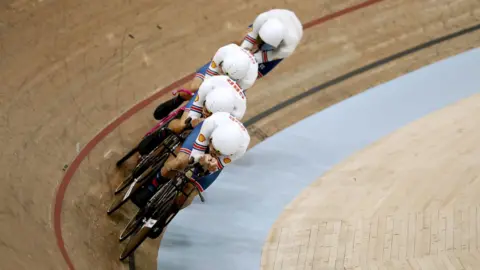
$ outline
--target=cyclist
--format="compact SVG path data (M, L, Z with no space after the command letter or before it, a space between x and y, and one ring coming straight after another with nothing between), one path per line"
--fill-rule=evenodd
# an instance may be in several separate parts
M198 162L211 174L196 180L200 191L205 190L213 183L225 166L242 157L246 151L250 141L250 137L247 130L239 120L227 112L216 112L196 126L187 138L180 149L176 158L172 157L165 164L161 170L161 178L168 179L173 176L171 170L182 170L188 165L189 161Z
M183 86L183 89L195 94L192 97L185 93L181 93L170 100L159 105L154 112L154 118L160 120L186 100L190 99L186 106L186 113L187 113L196 97L196 92L205 79L213 76L222 75L227 75L233 80L244 90L246 90L253 86L258 76L258 65L253 56L249 51L244 49L237 45L232 43L218 49L211 61L206 64L197 70L194 79Z
M248 33L241 44L241 47L251 51L259 65L258 76L260 78L266 75L278 65L281 61L289 56L293 53L300 42L303 35L303 27L300 21L293 11L285 9L273 9L258 15L249 29Z
M240 159L246 151L250 142L250 137L247 130L241 122L230 114L226 112L216 112L195 127L186 139L176 157L171 155L160 171L156 176L150 185L156 190L161 184L167 182L174 174L173 170L182 170L186 168L189 162L198 162L203 168L209 174L196 180L194 184L188 183L182 191L190 196L186 197L181 193L175 199L174 206L176 209L171 210L180 210L190 205L197 193L195 186L201 191L206 190L216 179L225 166L236 160ZM147 192L151 189L143 189L148 191L142 194L138 193L132 200L138 207L143 207L149 199L153 196L154 192ZM159 227L154 227L148 236L151 238L156 238L161 235L162 231Z
M206 79L201 85L191 105L191 110L183 114L181 118L172 120L167 127L178 135L186 128L185 120L189 117L192 119L192 127L194 127L202 120L215 112L226 112L230 113L239 120L243 119L246 109L246 97L242 88L228 76L224 75L218 75ZM155 132L145 140L140 143L139 148L140 155L144 155L149 153L164 140L167 135L166 129L160 129Z

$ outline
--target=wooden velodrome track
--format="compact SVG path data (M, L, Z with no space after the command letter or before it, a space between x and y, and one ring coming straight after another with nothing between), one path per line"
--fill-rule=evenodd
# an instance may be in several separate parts
M293 9L308 27L301 45L292 57L285 61L273 72L261 80L248 92L249 104L246 119L250 119L289 98L369 64L437 38L478 25L480 21L480 3L476 0L392 0L362 1L358 0L292 1L193 1L183 4L176 1L138 1L110 0L100 1L46 0L40 1L9 0L0 2L0 79L2 165L3 175L1 185L2 215L0 256L2 269L127 269L126 265L118 262L119 246L116 238L129 210L112 218L106 217L105 210L112 196L112 184L120 175L113 168L114 160L129 147L153 124L151 110L165 95L151 104L143 103L130 112L136 115L117 117L134 105L193 71L209 59L218 47L240 38L245 28L258 13L273 7ZM339 82L251 123L252 146L297 121L343 99L430 63L480 45L480 32L471 31L398 58ZM148 240L137 253L138 269L154 269L158 242ZM67 163L71 166L66 172L62 169Z

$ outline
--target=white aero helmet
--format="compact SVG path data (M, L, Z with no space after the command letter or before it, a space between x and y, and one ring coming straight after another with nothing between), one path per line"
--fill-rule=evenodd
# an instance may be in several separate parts
M233 113L235 106L235 100L232 94L231 89L224 87L217 87L210 91L207 95L205 99L205 105L206 109L212 113L221 112Z
M235 124L231 123L225 123L227 124L220 125L213 131L211 136L212 140L213 147L217 150L223 155L231 155L235 153L243 147L244 141L244 136L243 132L240 127Z
M265 43L270 45L276 48L284 38L284 33L285 29L283 24L280 20L273 18L271 18L266 21L261 27L259 31L259 35L260 37Z
M239 51L231 52L226 55L222 63L222 69L225 74L234 80L238 80L242 79L246 76L248 71L250 67L251 61L246 53Z

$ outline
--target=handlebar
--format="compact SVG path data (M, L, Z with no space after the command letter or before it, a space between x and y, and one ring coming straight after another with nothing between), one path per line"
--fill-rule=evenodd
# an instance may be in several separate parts
M189 163L190 170L192 170L192 174L196 172L197 179L198 178L205 176L207 173L204 169L202 165L198 162L194 162L194 159L191 157L190 156ZM205 202L205 198L203 197L202 193L197 186L198 185L193 184L193 185L197 191L198 194L202 202ZM196 181L193 179L189 178L189 181Z
M175 171L183 176L188 182L192 183L193 186L197 192L202 202L205 202L205 198L203 197L202 193L198 187L197 188L196 180L191 177L187 176L187 172L190 171L192 172L192 176L197 171L196 176L199 177L203 177L206 173L202 166L198 162L194 162L192 157L190 158L188 166L183 171L177 170L173 170Z

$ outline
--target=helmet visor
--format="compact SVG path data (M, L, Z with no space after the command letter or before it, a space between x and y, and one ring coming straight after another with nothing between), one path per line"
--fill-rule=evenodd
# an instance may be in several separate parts
M260 35L260 33L256 39L256 44L259 46L263 45L265 43Z
M217 157L222 156L222 153L214 147L213 141L214 140L210 139L209 148L209 154L213 156L213 157Z
M229 72L226 72L224 68L223 61L219 64L219 65L221 73L220 75L222 75L222 74L230 77L231 76L227 73Z
M212 113L207 107L206 102L205 100L203 106L202 110L202 114L204 117L208 117L212 115Z

